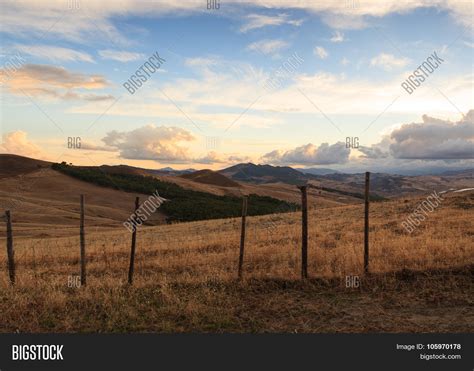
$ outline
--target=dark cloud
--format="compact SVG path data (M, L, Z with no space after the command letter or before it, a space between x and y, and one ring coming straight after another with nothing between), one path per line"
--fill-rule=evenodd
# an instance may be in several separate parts
M434 118L427 115L422 115L423 122L407 124L393 131L390 136L390 151L393 157L401 159L424 159L428 160L445 159L470 159L474 158L474 110L470 110L459 122L452 122Z

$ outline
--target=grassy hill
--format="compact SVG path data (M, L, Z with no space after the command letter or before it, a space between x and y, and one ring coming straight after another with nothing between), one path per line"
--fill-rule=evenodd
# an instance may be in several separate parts
M92 167L79 167L68 165L64 162L60 164L53 164L52 168L65 174L98 185L128 192L136 192L150 195L157 191L163 197L169 200L160 207L160 211L166 213L168 222L179 222L236 217L241 215L242 198L233 196L222 196L185 189L173 183L164 182L153 177L133 174L105 172L98 168ZM248 215L261 215L296 210L299 206L270 197L251 194L248 201Z
M40 169L49 167L52 164L49 162L12 154L0 154L0 178L4 178L26 174Z
M137 236L137 251L133 287L126 284L130 251L130 233L123 228L108 232L91 232L86 235L88 286L79 289L66 286L68 277L79 273L79 235L68 238L15 240L15 250L19 260L16 288L10 288L5 269L0 276L0 310L3 314L0 332L207 332L285 333L384 332L474 332L474 298L472 242L472 212L474 205L474 192L448 194L440 207L410 235L400 225L425 198L373 203L370 212L370 275L363 275L363 205L355 205L309 210L309 280L300 281L301 251L301 214L295 213L248 217L243 282L236 282L240 235L240 219L211 220L158 226L140 229ZM346 287L346 276L360 277L360 287ZM6 266L6 249L0 249L0 265Z
M202 183L206 184L210 184L225 187L240 187L240 184L226 177L226 176L208 169L204 169L187 174L180 175L180 177Z

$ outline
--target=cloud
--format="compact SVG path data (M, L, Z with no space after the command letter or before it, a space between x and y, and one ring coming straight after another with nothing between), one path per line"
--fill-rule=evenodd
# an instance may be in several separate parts
M251 30L260 28L268 26L278 26L284 24L289 24L295 26L299 26L303 23L303 19L290 19L287 14L280 14L273 16L269 15L257 14L250 14L244 17L245 22L240 28L240 32L244 33Z
M375 146L368 147L366 146L361 146L357 149L365 155L361 157L373 159L384 158L386 158L390 155L386 152L385 152L381 149Z
M96 101L113 99L112 95L105 95L83 94L74 91L78 89L92 90L104 88L110 84L100 75L88 75L80 73L71 72L62 67L58 67L49 65L25 64L13 73L11 73L5 69L0 69L0 80L5 80L5 85L11 94L20 95L26 94L35 97L53 98L66 100L75 99L90 101Z
M446 120L437 119L426 115L422 116L423 123L414 123L402 125L400 128L393 131L390 136L391 141L390 150L393 157L401 159L420 159L429 160L444 159L448 160L453 159L474 159L474 110L470 110L460 121L454 123Z
M23 45L17 44L12 47L21 53L44 59L48 59L52 61L79 61L86 62L95 63L93 57L87 53L67 48L60 47L47 45Z
M380 67L386 71L390 71L396 68L401 68L407 66L411 59L405 58L398 58L391 54L382 53L371 59L370 64L371 66Z
M262 53L267 55L272 54L273 54L284 48L288 46L288 43L282 40L276 39L271 40L269 39L264 39L266 40L262 40L249 44L247 47L248 50L256 51L260 51Z
M207 155L201 158L196 158L193 162L201 164L208 164L223 163L227 162L223 157L216 152L214 151L210 151Z
M349 157L350 151L343 142L338 142L331 145L327 143L323 143L318 147L310 143L287 151L279 150L275 150L262 156L262 161L266 163L278 165L317 165L340 164L346 163Z
M108 147L116 148L123 159L144 160L151 160L159 162L172 163L187 163L192 160L187 148L183 147L180 143L194 141L195 139L191 133L183 129L176 127L172 127L148 125L126 132L121 132L114 130L108 133L102 140Z
M331 38L330 39L331 42L335 43L339 43L344 41L344 35L343 33L339 31L335 31L335 32Z
M321 59L323 59L327 58L329 54L328 53L324 48L320 46L316 46L314 50L313 49L313 53Z
M116 152L117 150L115 147L103 145L99 145L88 142L82 142L81 145L80 149L85 150L101 151L110 152Z
M163 0L150 2L142 0L137 7L136 0L127 0L107 2L101 2L94 0L81 0L79 11L68 10L68 1L3 0L0 15L1 32L26 37L41 37L46 34L51 38L88 44L91 40L100 40L119 45L130 45L133 41L127 39L129 32L125 35L113 23L112 18L136 16L158 17L171 14L181 16L203 12L203 6L201 1L187 1ZM469 29L472 27L472 6L469 1L449 0L426 0L410 1L386 0L382 2L374 0L365 0L359 6L357 1L354 2L355 6L348 6L348 1L305 1L283 0L267 0L245 4L250 9L277 9L281 11L285 9L295 9L309 12L320 16L323 22L335 29L349 29L368 27L372 18L379 18L392 14L408 13L421 8L431 8L449 13L454 21ZM263 19L257 14L246 20L249 25L241 27L253 29L280 22L281 15L265 16L271 19ZM235 19L235 7L242 4L237 0L230 0L219 11L220 15ZM287 18L286 23L298 25L301 21Z
M98 52L102 59L114 60L117 61L125 63L127 62L139 60L145 58L144 54L140 53L116 50L104 49L106 50L101 50Z
M109 132L102 139L103 145L88 143L82 143L81 149L98 151L117 152L120 158L134 160L149 160L161 163L190 164L190 163L211 165L214 164L231 163L244 157L229 156L212 151L203 156L196 156L191 154L189 150L185 145L193 142L197 139L188 131L177 127L167 126L156 126L151 124L129 131L120 131L114 130Z
M352 13L348 14L328 12L321 12L321 18L324 23L330 27L335 29L352 30L357 30L365 28L368 26L368 22L365 16Z
M19 130L17 131L10 132L3 134L0 149L5 152L30 157L34 157L38 158L43 156L41 149L30 141L28 140L26 132Z
M193 58L189 58L185 59L185 65L191 67L200 67L212 65L217 65L221 62L217 59L219 58L205 57L197 57Z
M252 162L252 158L248 156L234 155L230 155L227 160L228 162L233 164L240 163L247 163Z

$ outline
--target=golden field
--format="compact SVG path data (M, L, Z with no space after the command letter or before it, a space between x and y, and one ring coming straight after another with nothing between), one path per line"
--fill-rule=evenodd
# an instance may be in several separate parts
M279 214L248 218L243 282L236 281L240 236L240 219L228 219L138 228L134 286L127 285L131 235L124 227L108 232L96 232L86 221L87 287L68 287L69 277L79 275L79 237L66 237L35 239L25 238L14 239L17 274L16 287L10 287L6 268L0 276L0 331L8 332L337 332L474 332L474 221L473 216L474 192L448 193L441 205L410 235L402 229L401 223L423 199L415 198L370 204L370 276L363 276L363 205L353 205L319 209L316 198L309 212L309 280L300 281L301 226L299 213ZM360 276L360 288L346 288L346 276ZM6 248L0 250L0 265L6 267ZM5 246L5 237L0 242Z

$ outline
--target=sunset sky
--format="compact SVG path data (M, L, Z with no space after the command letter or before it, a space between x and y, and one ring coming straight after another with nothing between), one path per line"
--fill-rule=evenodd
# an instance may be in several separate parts
M471 1L391 1L319 1L277 0L242 2L221 0L219 9L207 9L207 1L5 1L0 2L1 43L0 58L2 153L11 153L58 162L65 161L78 165L122 164L150 168L222 168L241 162L308 167L321 167L352 171L429 167L470 167L474 156L473 31L472 27L473 7ZM434 52L443 61L411 95L400 86ZM132 94L122 85L155 54L163 60L158 69ZM359 137L359 149L346 148L346 137ZM68 137L80 137L81 149L68 148Z

